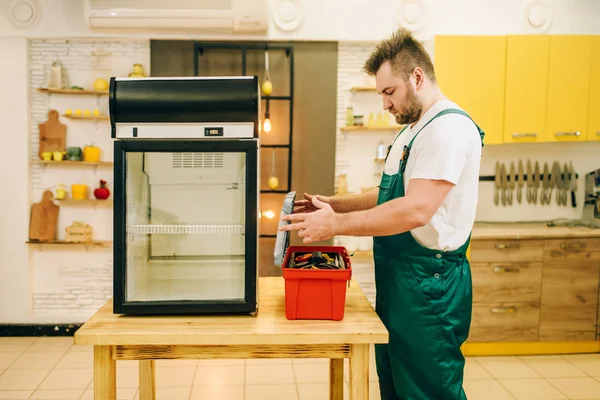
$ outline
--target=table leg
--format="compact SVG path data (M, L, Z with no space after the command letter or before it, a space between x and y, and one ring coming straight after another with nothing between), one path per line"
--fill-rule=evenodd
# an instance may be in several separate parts
M369 400L369 344L353 344L351 348L349 364L350 374L350 383L349 387L350 395L350 400Z
M330 400L343 400L343 387L344 365L344 358L339 358L337 359L330 359Z
M116 400L116 362L113 356L114 348L113 346L97 345L94 348L94 399L99 400Z
M141 360L139 366L139 391L140 393L139 400L155 400L155 360Z

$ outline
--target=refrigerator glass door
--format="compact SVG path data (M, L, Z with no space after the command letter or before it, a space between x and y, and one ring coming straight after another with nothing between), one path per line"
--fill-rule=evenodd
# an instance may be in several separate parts
M115 259L115 313L153 314L254 312L256 307L258 214L257 171L258 144L256 140L234 141L143 141L115 141Z
M127 202L127 274L126 301L195 300L243 300L245 292L245 248L244 244L246 192L246 166L245 153L189 152L183 153L135 152L127 153L127 178L126 182Z

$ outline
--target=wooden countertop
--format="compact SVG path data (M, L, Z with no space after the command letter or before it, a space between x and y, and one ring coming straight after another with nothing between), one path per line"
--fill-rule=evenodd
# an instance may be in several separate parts
M279 277L265 277L259 279L259 309L256 316L128 316L113 314L111 299L75 333L75 344L110 345L263 345L357 344L378 343L388 343L388 333L361 289L354 280L347 290L344 320L340 321L316 320L287 320L285 314L284 279Z
M595 229L584 227L579 227L557 226L550 227L545 223L475 223L472 234L472 240L483 239L523 239L568 238L585 238L600 237L600 229Z

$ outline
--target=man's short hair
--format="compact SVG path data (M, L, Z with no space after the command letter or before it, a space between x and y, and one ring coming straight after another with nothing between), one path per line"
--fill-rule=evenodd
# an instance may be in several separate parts
M421 42L414 38L411 31L405 28L400 28L387 39L381 41L376 47L365 63L363 69L366 73L372 76L376 74L384 62L390 62L393 72L407 81L415 67L420 67L431 81L436 82L434 67L430 57Z

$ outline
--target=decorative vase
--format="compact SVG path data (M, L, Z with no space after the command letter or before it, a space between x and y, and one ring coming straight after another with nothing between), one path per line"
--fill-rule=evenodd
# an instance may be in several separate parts
M75 161L81 161L82 157L82 149L79 147L70 147L68 148L67 149L67 156L68 160Z
M107 182L103 180L100 180L100 187L95 189L94 191L94 195L96 199L103 200L107 199L110 195L110 191L107 187L106 189L106 184Z
M87 198L87 185L83 184L72 184L71 186L72 198L75 200L83 200Z
M84 161L89 162L98 162L100 157L100 149L99 147L91 146L85 146L83 150L83 157Z
M132 71L129 75L129 77L146 77L146 76L143 70L143 66L140 64L133 64L133 73Z

